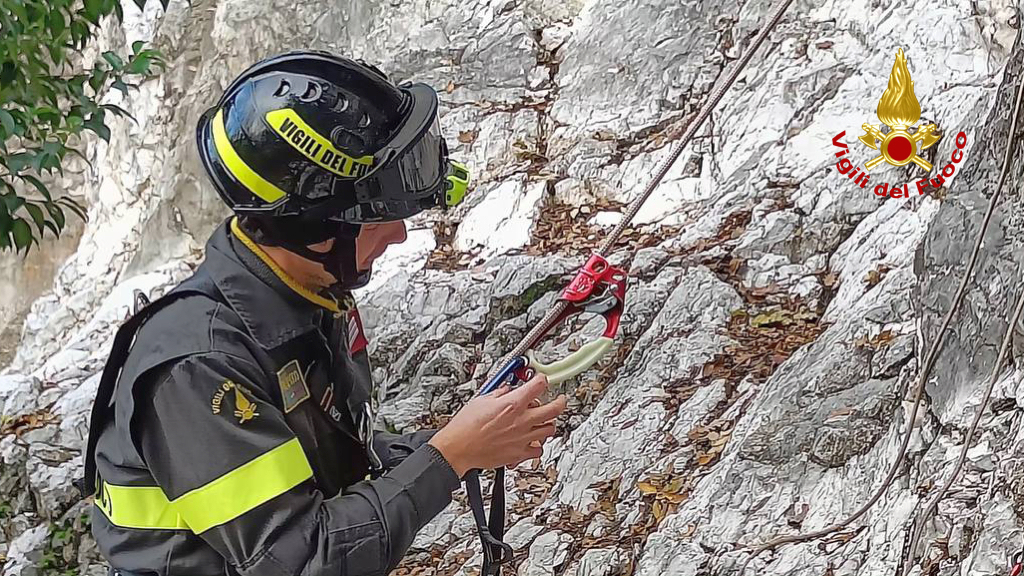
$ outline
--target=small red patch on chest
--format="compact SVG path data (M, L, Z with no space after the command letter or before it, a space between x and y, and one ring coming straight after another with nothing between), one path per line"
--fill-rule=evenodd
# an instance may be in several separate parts
M356 308L353 308L348 311L346 318L347 342L348 353L351 356L366 349L368 341L365 336L362 323L361 318Z

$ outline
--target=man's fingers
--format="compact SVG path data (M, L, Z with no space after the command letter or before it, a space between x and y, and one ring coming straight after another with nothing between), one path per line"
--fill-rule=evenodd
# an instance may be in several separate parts
M524 408L528 406L531 401L539 397L547 388L548 384L546 376L538 372L529 380L520 387L509 393L509 398L519 406Z
M536 458L540 458L543 454L543 448L539 447L534 447L530 446L532 447L527 447L519 462L520 463L532 459Z
M566 410L567 402L567 398L561 394L558 398L548 403L535 408L528 409L526 413L526 422L532 425L536 425L554 420L558 416Z
M545 440L553 436L557 433L557 428L552 424L546 424L546 425L535 428L527 435L527 438L531 447L537 447Z
M500 397L506 394L511 391L511 387L507 384L503 384L490 393L494 397Z

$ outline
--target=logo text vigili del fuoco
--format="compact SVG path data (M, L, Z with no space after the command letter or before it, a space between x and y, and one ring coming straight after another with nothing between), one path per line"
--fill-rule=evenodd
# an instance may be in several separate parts
M921 117L921 110L908 69L906 57L901 47L896 54L896 58L888 81L888 85L879 102L876 110L878 118L888 129L884 133L881 125L863 124L864 134L857 140L878 154L864 163L863 167L856 167L846 155L850 149L842 140L847 131L840 132L832 139L833 145L841 149L834 155L840 158L836 165L836 170L862 188L866 188L870 180L868 172L883 163L893 166L903 166L913 163L919 167L927 174L934 166L919 154L937 143L942 136L938 126L933 123L914 127ZM963 150L967 142L967 135L961 130L956 136L956 146L949 161L935 178L923 177L915 182L918 194L923 194L925 188L931 186L937 189L945 184L954 174L957 166L963 159ZM902 186L880 183L873 188L876 195L900 198L909 196L909 182Z

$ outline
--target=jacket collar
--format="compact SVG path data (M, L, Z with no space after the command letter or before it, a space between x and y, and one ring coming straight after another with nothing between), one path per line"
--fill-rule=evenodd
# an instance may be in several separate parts
M257 246L242 235L238 236L232 233L233 219L229 219L219 226L208 241L204 266L225 299L241 319L250 335L264 348L272 349L318 327L318 323L329 307L333 306L332 313L340 310L335 302L317 295L311 300L309 291L293 289L297 284L274 264Z

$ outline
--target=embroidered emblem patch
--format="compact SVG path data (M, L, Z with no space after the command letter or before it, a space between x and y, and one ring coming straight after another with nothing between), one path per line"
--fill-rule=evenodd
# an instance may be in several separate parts
M310 397L310 393L297 360L292 360L279 370L277 374L284 407L284 412L288 413L304 401Z
M256 403L247 396L245 392L231 380L225 380L216 391L211 401L211 409L213 414L220 414L224 402L224 398L227 393L234 390L233 399L235 407L233 414L237 418L239 418L239 424L243 424L248 421L253 419L258 416Z
M353 307L348 312L346 321L347 323L347 344L348 352L350 357L363 350L367 347L368 342L364 334L362 323L357 309Z

